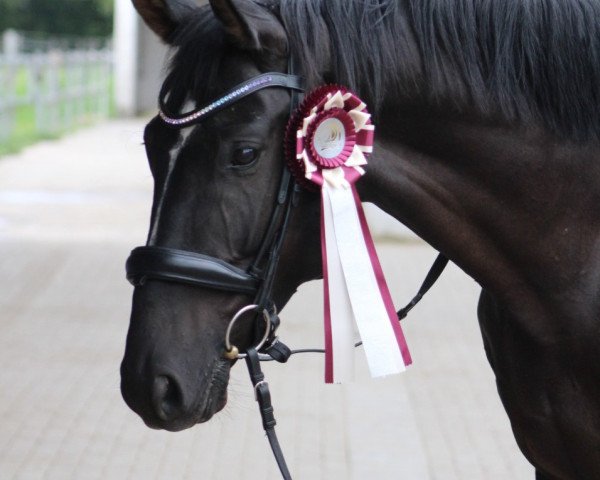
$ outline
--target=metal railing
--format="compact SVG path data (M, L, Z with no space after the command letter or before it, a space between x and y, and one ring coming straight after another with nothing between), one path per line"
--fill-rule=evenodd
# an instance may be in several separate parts
M100 48L78 48L63 50L53 48L46 51L21 51L15 48L6 48L6 41L4 51L0 53L0 141L5 141L18 134L20 129L26 128L41 136L51 135L66 131L76 126L101 118L105 118L110 114L112 97L113 71L112 50L108 44Z

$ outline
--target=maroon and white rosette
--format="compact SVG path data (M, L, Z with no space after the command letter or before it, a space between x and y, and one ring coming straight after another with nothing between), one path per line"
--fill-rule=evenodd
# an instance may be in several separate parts
M354 183L365 173L364 167L373 148L374 128L366 106L357 96L340 86L325 86L308 95L288 125L288 159L291 170L302 185L320 188L322 201L321 220L321 235L325 301L325 344L326 348L325 379L326 383L340 383L354 379L354 359L355 325L363 343L371 375L377 377L401 372L412 362L381 267Z

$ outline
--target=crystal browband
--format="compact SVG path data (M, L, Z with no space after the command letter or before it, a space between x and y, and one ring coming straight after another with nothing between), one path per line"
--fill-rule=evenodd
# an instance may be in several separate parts
M302 80L298 76L279 73L266 73L256 77L249 81L239 84L220 98L201 108L179 115L173 115L168 112L164 100L167 92L161 92L159 100L160 108L159 115L164 122L172 126L181 127L196 123L226 107L230 104L250 94L267 87L282 87L300 91L302 90Z

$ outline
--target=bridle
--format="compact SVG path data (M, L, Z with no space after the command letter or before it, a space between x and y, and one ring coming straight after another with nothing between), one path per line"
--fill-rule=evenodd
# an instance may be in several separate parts
M182 250L151 245L134 248L126 263L127 279L135 286L141 286L148 280L160 280L255 296L253 303L244 307L234 315L228 326L224 343L224 357L232 361L245 358L261 414L263 426L284 480L291 478L274 429L275 423L268 385L260 367L260 360L274 360L285 363L293 353L314 352L323 352L322 349L291 350L277 338L276 332L280 323L275 304L271 298L276 271L292 210L297 203L300 190L285 162L282 162L282 172L274 209L255 259L247 269L243 270L216 257ZM238 85L207 105L183 114L170 114L165 100L168 94L166 84L162 88L159 100L161 118L166 125L179 129L199 123L243 98L265 88L283 88L291 91L290 116L296 111L303 90L301 77L294 75L291 60L286 73L264 73ZM231 343L230 336L232 330L243 314L251 311L256 312L255 323L256 344L242 353ZM440 254L430 270L418 293L406 307L398 312L399 319L403 319L439 277L448 260Z
M139 247L133 250L127 262L127 278L134 285L140 285L149 279L175 282L255 296L253 304L258 312L266 309L272 311L273 307L271 296L275 272L297 190L291 174L284 163L275 206L266 231L254 261L247 269L243 270L220 259L206 255L176 249L154 246ZM298 92L303 91L301 78L297 75L272 72L259 75L234 87L218 99L201 108L180 115L170 114L165 99L167 95L166 83L161 91L159 102L161 119L170 127L179 129L199 123L245 97L265 88L284 88L292 91L291 112L298 104Z
M299 189L285 162L282 162L282 172L275 205L266 231L254 260L245 271L218 258L193 252L151 245L134 248L126 263L127 279L135 286L141 286L148 280L160 280L255 296L253 303L244 307L234 315L228 327L226 335L224 357L232 361L239 358L245 358L249 369L265 430L283 477L291 478L275 433L275 420L270 400L270 393L259 363L259 351L278 361L285 362L293 352L275 337L279 321L275 304L271 298L276 271L293 207L297 204ZM290 116L299 104L299 93L303 91L301 77L293 74L289 66L287 74L272 72L259 75L235 87L216 100L201 108L179 115L170 114L165 101L167 95L166 84L160 92L160 118L172 128L182 128L196 124L245 97L265 88L285 88L291 92ZM233 327L243 314L250 311L257 312L255 323L258 341L255 346L247 349L245 353L240 353L237 347L231 344L230 335Z
M253 262L245 271L218 258L192 252L156 246L147 246L134 248L127 262L127 278L135 286L141 285L149 279L175 282L255 296L254 303L260 311L271 308L272 304L271 296L274 277L290 216L298 191L292 176L284 162L276 200L276 204L261 244ZM160 116L165 123L173 128L183 128L200 122L245 97L265 88L286 88L292 92L291 111L298 102L298 92L303 91L300 77L292 74L274 73L267 73L257 76L233 88L220 98L203 107L181 115L170 114L165 103L165 86L160 97Z

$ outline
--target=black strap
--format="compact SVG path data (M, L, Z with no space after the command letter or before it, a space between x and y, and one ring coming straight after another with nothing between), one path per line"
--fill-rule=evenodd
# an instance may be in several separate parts
M418 292L412 300L403 308L398 311L397 314L399 320L404 319L407 315L429 290L438 279L448 263L449 259L440 253L434 262L425 278Z
M291 480L291 476L289 471L275 431L276 421L274 415L269 388L260 366L260 361L258 353L253 347L246 352L246 362L255 394L255 398L258 403L263 426L271 447L272 451L284 480Z
M275 242L275 237L281 230L283 222L282 217L285 213L288 207L290 191L290 184L292 180L291 174L288 168L284 166L277 195L277 202L273 211L269 225L265 234L258 252L251 266L249 267L248 272L253 275L262 279L265 276L263 270L265 266L265 259L269 252Z
M148 279L157 279L228 291L232 291L249 294L255 294L259 287L259 282L256 277L220 259L196 253L158 246L135 247L126 263L127 278L134 286L141 285Z
M286 363L290 357L293 353L291 349L276 337L264 350L265 354L269 355L271 359L280 363Z
M249 349L246 353L246 361L260 411L262 422L274 456L284 480L292 480L274 429L276 424L269 389L260 366L260 361L274 360L280 362L285 363L291 355L299 353L324 353L324 349L311 349L291 350L275 337L264 351L267 355L261 358L255 349ZM408 305L397 312L399 321L405 318L410 310L420 301L438 279L449 261L441 252L437 257L426 276L418 292ZM358 342L355 346L360 346L363 342Z
M284 164L275 210L272 215L271 221L259 252L248 272L260 277L262 282L255 298L254 303L259 306L259 310L270 307L272 289L275 275L293 208L298 204L299 189L288 167ZM290 118L298 107L303 91L301 77L294 75L295 67L291 55L288 61L288 74L280 74L282 81L291 82L285 85L290 88L291 97L290 102ZM268 253L268 257L265 265L263 265L263 259ZM272 343L275 337L271 336L268 343ZM292 86L293 82L298 82L296 86Z
M262 275L262 282L256 297L254 303L258 305L261 309L269 306L272 291L275 278L276 270L278 266L282 248L294 205L293 198L290 198L286 205L281 226L280 225L279 233L272 245L270 250L266 267Z

